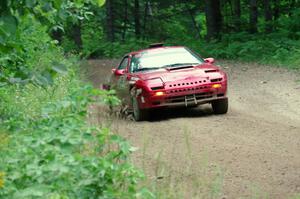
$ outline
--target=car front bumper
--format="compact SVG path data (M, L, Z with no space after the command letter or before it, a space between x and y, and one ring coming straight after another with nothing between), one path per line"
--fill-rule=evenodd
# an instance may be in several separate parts
M149 93L143 93L138 96L139 107L142 109L147 109L165 107L192 106L199 105L212 102L212 101L222 99L226 99L227 86L224 82L220 88L213 88L211 84L199 87L185 88L181 88L165 90L162 90ZM159 96L156 95L157 92L163 93Z

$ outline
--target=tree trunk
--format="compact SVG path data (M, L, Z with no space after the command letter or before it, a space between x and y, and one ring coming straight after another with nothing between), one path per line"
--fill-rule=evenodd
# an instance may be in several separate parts
M147 37L147 32L148 34L147 27L149 21L151 24L151 19L153 12L152 14L152 10L151 6L150 1L146 1L144 9L143 28L143 39L146 39Z
M233 4L234 16L235 17L234 20L234 24L236 31L238 31L239 33L241 26L241 4L240 0L233 0Z
M220 35L222 27L222 17L220 7L220 1L218 0L205 0L206 23L207 29L207 39L209 40L214 38L218 38Z
M296 3L296 0L290 0L289 10L288 15L291 16L292 16L292 12L290 11L293 11L295 7Z
M268 34L269 33L272 31L272 12L270 2L270 0L264 0L264 12L266 27L265 25L265 30Z
M115 40L115 36L114 23L114 15L113 11L114 13L113 6L113 0L107 0L106 3L106 31L107 39L112 42Z
M193 24L194 28L195 29L197 34L196 35L196 39L199 39L200 37L200 32L201 32L196 20L194 14L193 10L187 5L188 3L188 1L186 1L186 8L189 13L190 17L191 15L191 20Z
M279 8L280 4L279 0L274 0L274 8L273 12L274 20L277 20L279 18L280 14L280 6Z
M141 30L140 17L140 7L139 0L135 0L134 3L134 14L135 34L137 38L140 38L141 34Z
M256 33L258 30L257 29L258 13L257 0L250 0L250 33Z
M126 0L124 0L124 23L122 35L122 41L125 41L127 27L128 21L128 1Z
M7 0L1 0L0 3L0 17L4 12L8 11L7 2Z

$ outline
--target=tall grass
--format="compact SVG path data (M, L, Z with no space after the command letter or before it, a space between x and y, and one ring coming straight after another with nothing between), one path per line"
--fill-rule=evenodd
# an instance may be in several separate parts
M193 198L197 199L216 198L223 196L223 170L218 166L216 164L214 168L210 167L209 154L205 152L198 155L196 160L192 154L193 152L191 145L190 131L185 127L183 131L184 137L184 148L178 148L178 143L169 143L168 148L171 150L167 152L165 148L160 148L155 150L156 152L153 157L149 155L150 139L146 130L143 134L141 152L141 158L139 167L141 167L146 173L148 177L143 184L150 189L156 198L167 199L177 199L187 198L191 199ZM179 163L175 160L179 150L184 152L183 156L184 160ZM184 166L181 162L185 162Z

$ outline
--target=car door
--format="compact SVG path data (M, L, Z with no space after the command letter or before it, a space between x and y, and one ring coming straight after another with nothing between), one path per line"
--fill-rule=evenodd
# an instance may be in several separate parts
M128 87L127 80L128 73L129 57L127 56L125 56L120 63L118 67L115 71L113 77L113 85L115 85L114 88L116 91L117 92L117 96L125 103L127 103L127 99L129 94L127 87Z
M125 56L121 61L119 65L118 64L117 68L112 69L112 76L110 82L110 84L114 87L112 88L116 89L118 82L119 78L124 75L126 68L128 64L128 56Z

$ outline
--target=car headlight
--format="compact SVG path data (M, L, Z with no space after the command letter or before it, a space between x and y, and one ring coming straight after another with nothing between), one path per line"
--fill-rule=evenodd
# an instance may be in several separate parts
M152 79L146 80L147 82L147 86L148 84L149 88L164 88L164 82L160 79L162 78L154 78Z

